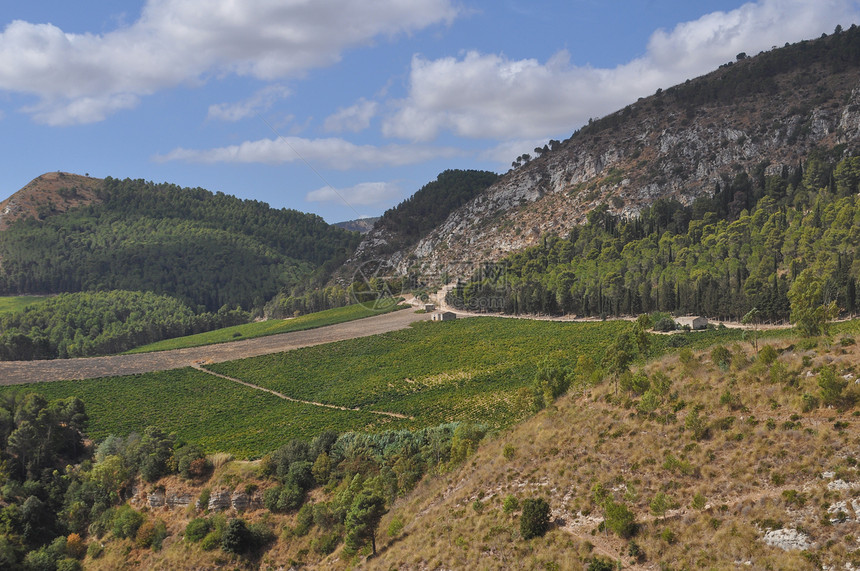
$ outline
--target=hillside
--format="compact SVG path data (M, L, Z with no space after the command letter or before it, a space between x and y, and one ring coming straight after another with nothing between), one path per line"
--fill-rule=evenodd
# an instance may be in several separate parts
M198 188L110 178L100 181L72 175L52 174L41 177L5 201L8 210L16 213L17 220L0 233L0 294L37 294L120 289L172 295L192 305L215 311L223 306L257 308L280 291L294 286L315 274L325 275L344 260L358 242L358 235L326 224L320 217L286 209L274 210L264 203L240 199Z
M451 213L479 195L499 178L497 174L485 171L446 170L438 175L436 180L428 183L403 202L385 212L364 237L351 257L337 273L338 282L349 283L357 272L372 275L376 270L387 274L399 266L406 268L409 261L403 258L405 252L445 220ZM383 269L378 270L380 263Z
M847 156L856 152L860 138L860 29L855 26L845 32L776 49L726 65L707 75L658 92L613 114L590 122L565 141L549 144L523 165L522 157L507 175L454 212L419 242L389 255L403 275L412 267L431 277L447 271L463 278L472 268L453 264L467 259L474 263L497 260L507 254L536 244L547 234L565 236L595 208L605 204L612 215L633 216L659 198L674 199L689 206L698 197L709 196L744 172L753 181L757 176L796 173L814 149L831 149L838 145Z
M754 351L750 343L737 344L717 350L683 352L644 365L619 392L610 381L594 387L581 385L548 409L488 442L459 470L424 481L412 495L397 501L380 526L400 520L403 529L382 548L379 557L367 561L366 569L446 569L483 568L570 569L584 568L595 560L621 563L625 569L850 569L860 563L860 515L857 441L860 431L855 404L860 393L856 380L860 355L853 332L815 341L786 339ZM525 541L520 529L523 501L541 497L549 503L550 523L546 536ZM836 396L824 387L837 386Z

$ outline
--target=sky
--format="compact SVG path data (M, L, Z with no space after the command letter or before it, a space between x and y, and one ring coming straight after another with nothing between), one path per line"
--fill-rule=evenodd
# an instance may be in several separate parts
M750 55L860 23L860 0L461 0L92 0L85 2L33 1L0 3L0 201L43 173L53 171L167 182L263 201L274 207L317 213L330 223L378 214L402 201L446 169L479 169L505 173L515 158L553 139L564 140L591 118L602 117L642 97L711 71L743 51Z

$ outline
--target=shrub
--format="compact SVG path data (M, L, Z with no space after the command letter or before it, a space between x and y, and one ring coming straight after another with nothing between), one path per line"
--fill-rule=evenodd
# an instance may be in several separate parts
M549 505L543 498L533 499L524 499L522 513L520 521L520 529L522 537L527 540L536 537L543 536L548 529L550 509Z
M198 508L204 510L208 510L208 504L210 499L211 491L208 487L202 490L197 502Z
M313 541L313 549L318 553L322 555L327 555L334 552L342 537L337 533L328 533L320 536L320 537Z
M732 356L731 351L722 345L719 345L712 349L710 356L713 363L723 370L727 370L731 362Z
M167 535L167 531L165 523L159 519L155 521L148 521L142 524L139 529L136 536L136 543L138 547L145 548L151 548L158 552L161 549L163 540Z
M633 512L623 503L613 501L611 498L606 500L605 507L605 524L606 528L623 538L628 538L634 535L636 529Z
M707 501L704 495L698 492L694 496L691 505L692 509L701 510L706 506Z
M509 495L504 498L503 503L503 511L506 513L511 513L515 511L519 508L519 502L517 498L513 495Z
M313 504L309 503L302 506L297 513L297 522L294 531L297 536L303 536L307 534L312 526L314 521L314 508Z
M188 523L186 527L184 536L187 541L194 543L201 541L211 530L211 523L208 519L202 518L195 518Z
M516 454L516 448L512 445L508 443L504 447L503 451L503 455L506 460L510 460L514 458Z
M842 392L847 385L847 381L837 376L835 369L831 366L827 366L822 369L819 374L818 384L820 388L821 399L824 405L837 405L841 403L842 397Z
M778 357L778 353L774 347L770 345L766 345L758 352L758 360L764 364L770 366Z
M82 569L80 562L73 558L64 558L57 561L56 567L56 571L81 571Z
M126 504L117 508L111 520L111 531L116 537L123 538L131 538L135 536L138 530L144 521L144 516Z
M401 517L398 515L393 518L389 523L387 530L388 536L393 538L400 534L404 526L404 523Z
M819 407L819 402L818 398L813 395L807 394L803 394L802 398L801 407L802 412L808 413L814 410Z
M655 331L664 332L675 331L677 328L677 324L670 316L665 316L661 317L655 321L653 329Z
M92 559L97 559L102 555L104 548L100 542L96 541L91 541L87 547L87 555Z
M242 554L248 551L251 546L251 535L244 520L240 518L234 518L228 521L226 528L221 539L221 546L224 551L236 554Z
M610 559L606 558L598 557L593 557L589 562L587 569L587 571L615 571L616 567L615 562Z
M214 529L207 534L200 543L201 549L205 551L209 551L213 550L221 545L222 539L222 535L220 531L216 529Z
M66 539L66 545L65 549L67 554L71 557L78 559L83 558L86 553L87 547L84 543L80 535L76 533L71 533Z

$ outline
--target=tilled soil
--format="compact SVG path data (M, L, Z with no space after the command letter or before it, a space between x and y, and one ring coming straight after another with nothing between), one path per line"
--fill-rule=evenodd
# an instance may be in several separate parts
M386 314L314 329L200 347L141 354L41 361L20 361L0 362L0 385L11 385L64 380L76 380L169 370L201 364L222 362L275 353L316 345L373 335L403 329L415 322L430 319L430 314L419 314L411 310L401 310Z

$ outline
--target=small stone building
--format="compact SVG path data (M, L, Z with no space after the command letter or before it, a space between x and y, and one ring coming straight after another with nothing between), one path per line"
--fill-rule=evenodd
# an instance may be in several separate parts
M435 313L430 317L434 321L448 321L456 319L456 314L452 312L448 311L443 312Z
M427 312L432 312L436 310L435 304L429 303L424 305L424 311Z
M679 317L675 320L680 327L688 327L693 330L701 330L706 329L708 324L708 320L706 317L696 316L688 316L684 317Z

